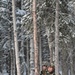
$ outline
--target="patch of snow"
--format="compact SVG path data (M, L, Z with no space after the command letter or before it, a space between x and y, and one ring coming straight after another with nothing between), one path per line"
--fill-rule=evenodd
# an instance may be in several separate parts
M59 71L59 74L62 75L62 71Z
M24 57L24 54L22 53L21 52L19 56L21 57Z
M75 37L75 33L73 33L72 35L73 39Z
M59 35L62 36L62 33L60 31Z
M60 2L59 0L59 4L62 4L61 0Z
M7 48L9 45L9 41L6 41L3 47L4 49L8 49Z
M73 7L73 1L70 1L68 4L69 7Z
M16 22L16 24L20 24L21 23L18 19Z
M8 1L6 0L1 0L4 1Z
M1 1L5 4L8 4L7 0L3 0Z
M39 7L41 8L47 5L44 3Z
M7 8L0 7L0 11L5 11L6 9Z
M0 25L0 30L4 30L5 29L1 26L3 25Z
M16 14L19 15L23 16L26 12L23 10L17 9L17 10Z
M75 2L73 3L74 5L75 3Z
M6 71L6 69L4 69L2 75L9 75Z

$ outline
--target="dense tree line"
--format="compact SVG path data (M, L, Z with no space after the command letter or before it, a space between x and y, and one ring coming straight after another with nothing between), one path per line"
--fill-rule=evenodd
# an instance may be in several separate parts
M74 75L75 71L75 50L75 4L74 0L36 0L1 0L0 3L0 73L5 74L3 73L7 73L9 75L39 75L43 64L48 64L46 65L54 64L55 68L55 75L59 75L59 73L62 75ZM14 37L15 37L14 33L18 33L16 35L17 45L15 46L16 42L14 45ZM18 56L16 59L16 49L17 47ZM14 29L13 24L17 26L16 27L15 32ZM12 4L12 1L15 1L15 4ZM18 61L20 61L16 63L17 58L19 58ZM14 12L13 9L11 9L15 6ZM12 16L13 12L15 15L16 16ZM18 66L20 67L18 70ZM19 73L18 71L19 69ZM21 69L21 73L20 71ZM15 17L15 20L14 18Z

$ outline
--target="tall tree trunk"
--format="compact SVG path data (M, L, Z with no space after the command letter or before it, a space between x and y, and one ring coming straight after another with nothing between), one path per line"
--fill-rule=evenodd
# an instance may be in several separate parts
M71 74L74 75L74 71L75 73L74 68L74 59L73 61L74 55L73 54L75 47L75 38L73 36L72 38L72 34L71 34L71 38L72 42L71 43L72 47L70 59L71 67ZM75 14L75 1L74 3L74 16Z
M10 53L11 55L11 75L15 75L13 73L13 64L12 66L13 62L13 56L12 52L13 54L12 49Z
M16 1L12 0L12 10L13 20L13 24L14 34L14 38L15 50L16 63L17 73L17 75L21 75L20 69L20 65L19 54L18 44L17 35L16 22L15 7L15 2Z
M73 60L73 51L75 48L74 41L75 43L74 39L75 40L72 36L72 34L70 34L71 38L71 42L72 48L70 52L70 58L71 70L71 75L74 75L74 68L73 65L74 67Z
M37 34L37 30L36 17L36 0L33 0L33 22L34 34L34 50L35 62L35 75L39 75L39 71L38 58L38 41Z
M46 31L48 42L50 53L50 64L53 63L53 54L52 47L51 38L51 34L49 28L48 28L46 23L46 19L44 19L44 23L46 27Z
M64 60L61 60L62 64L62 75L68 75L68 64L66 64ZM63 57L64 57L64 56L63 55Z
M71 75L74 75L73 64L73 57L71 52L70 58L70 62L71 70L70 68L71 72Z
M27 67L28 65L27 75L29 75L29 67L30 69L29 62L29 40L27 40Z
M11 65L10 65L11 67L10 72L11 70L11 74L9 75L15 75L15 54L13 49L12 48L12 44L11 46L12 42L12 37L11 32L12 34L11 30L12 32L11 25L10 23L10 31L9 35L10 33L9 37L9 41L10 43L9 44L10 48L9 46L10 53L11 59L10 57L11 61Z
M67 53L65 47L66 49L66 47L65 43L62 43L62 48L60 61L62 62L60 63L62 68L62 75L68 75L68 63L66 62L65 61L66 56L67 58ZM63 39L63 41L64 41L64 40Z
M58 12L59 6L59 0L56 0L56 10L55 23L55 75L59 75L59 55L58 57L59 51L58 46L59 40L59 36L58 32L59 34L58 22L59 16Z
M51 33L53 24L53 12L52 14L53 9L51 8L53 8L52 4L53 0L48 1L50 0L46 0L46 8L50 11L46 11L46 15L45 13L46 19L44 19L44 24L46 25L46 33L48 41L49 48L50 52L50 64L53 63L53 56L52 43L52 37ZM49 15L50 17L49 16L50 23L50 27L49 25L48 27L46 23L49 21L47 20L46 20ZM49 7L48 5L49 3Z
M11 50L11 75L15 75L15 55L14 50Z
M41 44L42 46L41 39L41 32L39 32L39 56L40 68L40 73L42 70L42 53ZM39 29L39 31L40 31L40 30Z
M33 70L34 66L34 53L33 42L33 38L31 36L30 41L30 75L34 75L34 68Z
M53 63L53 53L52 48L51 37L50 38L51 35L49 30L47 26L46 29L46 31L48 42L50 53L50 64Z
M73 3L74 9L74 16L75 14L75 2Z
M13 57L13 64L12 62L13 68L13 75L17 75L15 73L15 63L16 65L15 58L15 50L11 51L13 52L12 55L13 53L12 57L13 55L12 59Z
M21 73L22 75L26 75L26 68L28 71L27 66L27 64L26 64L24 56L25 56L24 53L24 39L22 37L21 46L21 50L20 50L22 55L21 58L22 59L21 62ZM23 28L22 31L23 32ZM23 34L24 33L22 33L22 34ZM28 75L28 74L27 73L27 75Z

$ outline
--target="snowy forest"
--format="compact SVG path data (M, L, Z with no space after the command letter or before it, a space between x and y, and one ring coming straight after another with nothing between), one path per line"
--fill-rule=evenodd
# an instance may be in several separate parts
M52 75L75 75L75 0L0 0L0 75L40 75L40 73L42 69L42 65L48 65L46 66L53 65L54 65L55 70L54 73L56 74L49 74Z

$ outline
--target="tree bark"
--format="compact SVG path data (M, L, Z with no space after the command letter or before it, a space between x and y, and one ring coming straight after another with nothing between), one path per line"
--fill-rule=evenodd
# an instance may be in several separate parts
M50 64L53 63L53 54L52 47L51 36L50 38L51 35L49 30L47 26L46 29L46 31L48 42L50 53Z
M40 68L39 66L40 69L40 73L42 70L42 53L41 44L42 46L41 39L41 27L39 30L39 36L38 34L39 42L38 40L39 44L39 60Z
M29 70L30 72L29 67L30 69L29 62L29 45L28 47L29 43L29 40L27 40L27 67L28 65L27 75L29 75Z
M74 42L75 39L73 37L72 39L72 34L70 34L71 38L71 40L72 50L70 52L70 58L71 70L71 75L74 75L74 69L73 65L74 67L73 60L74 62L73 57L73 51L75 46L74 45L75 40Z
M53 63L53 55L52 46L51 37L52 39L51 34L49 28L47 27L46 20L44 18L44 23L46 27L46 31L48 42L50 53L50 64Z
M36 0L33 0L33 22L34 34L34 53L35 61L34 59L35 63L35 75L39 75L39 71L38 58L38 43L37 39L38 41L37 36L37 30L36 17Z
M59 33L58 22L59 16L58 12L59 6L59 0L56 0L56 10L55 23L55 75L59 75L59 55L58 57L59 51L58 47L59 39Z
M62 48L60 61L61 61L62 73L62 75L68 75L68 63L66 62L65 61L66 56L67 58L67 53L65 47L66 49L66 47L65 43L62 43ZM64 40L63 39L63 41L64 41Z
M75 14L75 2L73 3L74 9L74 16Z
M19 53L18 45L17 32L16 25L16 21L15 8L15 2L16 1L12 0L12 10L13 20L13 24L14 34L14 38L15 50L16 63L17 73L17 75L21 75L20 66Z
M71 75L74 75L73 63L73 61L72 52L70 56L70 60L71 70L70 68L71 72Z
M30 75L34 75L34 53L33 42L33 38L31 36L30 41Z

